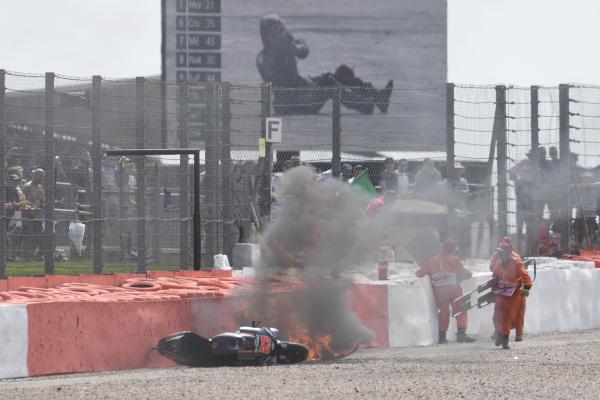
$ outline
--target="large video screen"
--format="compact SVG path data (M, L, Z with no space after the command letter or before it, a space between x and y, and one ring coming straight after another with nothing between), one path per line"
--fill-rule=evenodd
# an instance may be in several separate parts
M447 0L328 0L285 1L281 0L164 0L164 65L167 80L218 80L236 83L257 83L268 79L275 85L294 88L321 87L340 80L343 85L363 88L343 94L342 125L344 151L439 150L445 148L447 55L446 37L447 27ZM280 113L284 120L284 138L277 148L295 150L305 149L313 143L324 143L332 125L326 117L332 111L329 99L300 98L293 101L299 104L317 104L308 110L287 103L283 96L274 96L274 113ZM271 39L282 30L295 47L285 50ZM276 13L280 22L272 17L262 18ZM388 90L391 79L394 90Z

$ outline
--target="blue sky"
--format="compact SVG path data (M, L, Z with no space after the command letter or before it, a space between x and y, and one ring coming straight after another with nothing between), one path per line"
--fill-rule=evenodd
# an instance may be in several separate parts
M597 42L600 37L600 0L448 0L448 79L455 82L474 83L555 84L561 82L580 82L600 84L600 53ZM34 72L53 71L71 75L84 76L100 73L105 76L116 77L157 74L160 70L160 0L26 0L2 0L3 22L0 26L0 67L13 71Z

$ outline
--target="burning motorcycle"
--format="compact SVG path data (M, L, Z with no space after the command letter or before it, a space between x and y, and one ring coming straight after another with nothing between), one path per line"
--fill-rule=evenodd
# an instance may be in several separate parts
M300 363L306 360L308 356L308 350L304 345L278 340L279 331L275 328L258 327L254 325L249 327L240 327L237 332L220 334L210 339L205 338L189 331L175 333L160 340L157 347L158 352L163 356L179 364L194 367L239 366L256 366L283 364L293 364Z

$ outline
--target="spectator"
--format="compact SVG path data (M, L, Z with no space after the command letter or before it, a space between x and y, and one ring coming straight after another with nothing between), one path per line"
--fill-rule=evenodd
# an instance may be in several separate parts
M398 189L397 191L399 195L404 195L408 194L410 185L408 174L408 161L405 159L400 159L398 163L398 170L397 168L396 173L398 180Z
M543 170L547 169L547 163L549 162L547 159L547 152L545 147L543 146L538 147L539 163L540 170Z
M548 160L549 168L558 170L560 161L558 157L558 152L557 147L553 146L549 148L549 152L550 160Z
M448 182L450 186L453 191L466 194L469 191L468 182L465 177L464 179L465 167L460 163L456 163L454 167L454 171L453 176L449 177Z
M558 157L558 151L556 147L553 146L549 148L549 153L550 159L545 162L544 166L541 170L542 190L543 197L549 209L551 221L554 221L557 216L557 213L560 207L560 200L561 196L560 191L556 189L556 184L560 179L560 161Z
M17 174L20 180L24 179L23 178L23 169L20 163L20 153L18 147L12 147L7 153L5 157L5 163L7 175L12 174Z
M90 154L87 150L83 150L77 160L77 164L73 170L71 176L71 182L76 191L75 201L80 204L91 204L91 199L88 194L90 189L91 189L93 177L93 171L91 167L91 158Z
M294 168L294 162L293 164L292 160L286 160L283 164L282 168L282 172L285 172L290 169Z
M91 167L91 158L90 154L87 150L83 150L77 160L77 164L73 170L71 176L71 182L75 187L80 188L86 189L90 187L92 182L93 176L93 171Z
M578 154L574 153L570 153L569 158L570 181L576 183L581 181L584 175L585 171L583 167L578 164Z
M65 169L63 162L63 159L59 156L55 156L54 161L54 182L66 182L67 180Z
M122 157L119 161L120 170L119 179L120 188L124 194L123 203L124 212L125 216L132 215L135 213L136 202L135 201L135 191L137 186L136 173L136 166L128 157Z
M118 188L117 183L114 158L106 157L102 159L101 174L101 185L103 189L114 189Z
M398 192L399 182L398 173L394 169L394 161L391 157L387 157L384 162L384 169L381 175L379 185L382 189L382 191L386 191L390 190Z
M448 186L451 192L451 197L454 208L465 209L466 201L467 197L469 193L469 188L468 181L464 178L465 168L462 164L456 163L452 174L447 180Z
M291 164L291 168L293 168L297 167L301 165L300 157L298 156L292 156L290 159Z
M341 165L342 179L346 182L348 182L353 176L353 169L351 165L347 163L345 163Z
M370 201L365 211L366 215L370 217L373 217L382 211L382 210L389 209L394 205L398 197L396 192L392 191L388 191L384 193L384 195L376 198Z
M441 182L442 176L439 170L435 166L433 162L430 158L426 158L422 167L415 176L415 195L429 199L435 198L438 191L437 185Z
M572 203L576 205L576 216L573 222L573 235L578 248L582 248L585 240L587 247L591 248L596 239L596 232L598 229L598 225L596 221L596 217L599 209L600 187L600 182L593 182L593 178L591 173L587 173L582 176L582 180L571 185L573 192Z
M530 150L526 155L526 159L521 161L509 170L509 178L514 181L515 192L516 196L516 216L517 232L519 237L523 237L524 225L525 225L530 213L532 213L534 209L531 192L533 179L533 154Z
M19 211L20 205L24 202L25 198L20 187L21 179L17 174L12 174L7 177L6 198L6 229L8 240L8 260L17 260L18 249L20 248L21 240L21 211Z
M353 174L352 177L355 178L356 178L362 174L364 170L364 168L363 166L359 164L360 165L356 165L353 170Z
M32 260L36 254L36 250L41 246L41 241L43 229L43 210L45 199L45 194L43 185L45 177L44 170L37 168L32 171L31 180L24 184L22 191L26 201L26 206L22 211L23 220L22 225L25 242L24 251L24 258L28 260Z
M119 197L116 173L116 166L113 158L107 157L102 160L101 169L101 184L103 192L104 208L104 216L110 218L119 218Z
M6 201L7 205L5 206L6 210L6 227L8 228L11 219L14 215L20 204L25 198L22 191L20 187L21 180L19 176L15 174L12 174L7 177L6 196Z

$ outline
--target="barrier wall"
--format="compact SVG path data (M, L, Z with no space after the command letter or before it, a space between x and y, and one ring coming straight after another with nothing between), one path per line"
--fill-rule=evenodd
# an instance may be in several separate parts
M564 270L546 270L538 271L531 293L527 300L525 323L525 334L532 334L573 331L600 328L600 269L566 269ZM417 280L389 284L389 316L390 346L402 346L427 345L436 343L438 334L438 322L430 283L428 278ZM469 312L469 326L466 333L487 341L494 331L492 320L493 304L481 309L475 308ZM480 273L462 284L465 294L490 278L491 273ZM455 340L456 326L452 318L448 334L449 340Z
M222 297L168 300L105 302L49 302L33 304L0 304L0 378L32 376L50 374L167 366L174 365L152 349L160 338L177 331L192 330L208 335L237 328L233 314L240 306L240 297L226 296ZM347 291L352 307L363 323L375 333L375 339L368 345L377 347L427 345L437 342L437 317L430 283L427 279L394 281L351 285ZM600 282L600 269L540 270L527 304L525 334L600 328ZM468 334L477 335L487 341L493 330L491 319L493 306L471 311ZM466 292L489 278L489 274L482 273L465 282L463 286ZM452 339L455 328L453 322L448 335Z
M28 319L27 310L25 305L4 305L0 304L0 378L29 376L29 372L27 367L28 345Z

